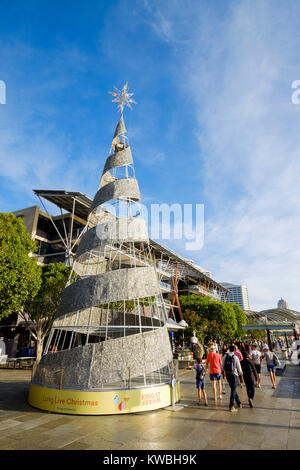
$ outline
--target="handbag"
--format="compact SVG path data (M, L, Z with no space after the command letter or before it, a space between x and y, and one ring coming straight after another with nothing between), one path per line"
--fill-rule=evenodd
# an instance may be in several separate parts
M274 366L276 367L280 367L281 365L281 364L278 358L275 354L273 354L273 358Z

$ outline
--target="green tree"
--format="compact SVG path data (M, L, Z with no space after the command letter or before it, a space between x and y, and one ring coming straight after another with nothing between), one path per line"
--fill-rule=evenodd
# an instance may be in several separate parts
M24 320L30 321L29 327L36 342L36 364L40 361L42 354L44 340L52 326L56 310L70 273L70 268L61 263L50 263L42 267L42 282L39 290L36 296L28 301L25 306L23 314Z
M207 296L189 295L191 296L180 296L179 300L184 317L189 325L189 320L190 312L193 312L193 326L194 324L198 327L194 329L201 335L205 342L221 337L224 342L236 338L244 318L243 314L230 304L225 303L213 300ZM194 319L195 314L199 320Z
M189 310L194 311L198 314L202 313L205 317L208 314L209 310L209 304L213 301L207 296L202 296L193 294L188 296L184 295L183 295L179 297L180 304L182 311Z
M188 326L184 331L184 337L187 341L188 340L193 336L193 331L195 331L196 335L200 342L204 342L206 331L207 325L207 321L201 316L197 313L194 311L189 310L185 310L184 312L184 316L186 323L187 321ZM181 333L183 332L177 332L178 336L183 334Z
M230 304L233 309L234 310L237 322L237 327L236 336L239 338L243 338L247 332L247 331L242 329L242 325L247 324L247 317L245 313L237 304L233 303Z
M267 333L266 330L246 330L245 332L248 336L249 337L253 340L263 340L267 337Z
M41 271L35 258L28 256L37 250L37 245L26 231L22 220L10 213L0 213L0 319L8 316L12 313L21 310L28 299L34 298L41 284Z
M209 310L208 319L212 322L216 322L218 326L218 336L214 335L215 339L216 337L221 336L223 340L230 340L236 337L237 325L237 321L234 310L230 304L225 303L217 301L211 301L209 306Z

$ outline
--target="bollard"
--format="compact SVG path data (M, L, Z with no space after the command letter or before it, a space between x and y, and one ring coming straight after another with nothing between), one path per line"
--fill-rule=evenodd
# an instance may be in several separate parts
M176 379L173 373L172 376L172 406L174 409L175 405L175 391L176 383Z
M62 386L63 376L63 368L61 368L60 371L60 377L59 388L61 391Z

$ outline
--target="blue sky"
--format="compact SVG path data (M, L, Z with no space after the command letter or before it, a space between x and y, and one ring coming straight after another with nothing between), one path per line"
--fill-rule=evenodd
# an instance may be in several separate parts
M300 310L299 236L300 230L300 131L300 106L291 102L291 83L300 78L300 5L298 1L254 0L230 1L178 0L65 1L0 2L0 79L5 81L7 89L6 104L0 106L0 211L11 211L38 203L32 192L33 188L77 190L94 197L118 117L116 108L107 92L115 85L120 88L127 80L138 103L133 111L127 110L125 117L143 202L151 203L203 203L205 207L205 242L202 250L186 252L183 243L177 240L165 243L211 271L215 280L248 284L250 307L257 310L274 307L281 296L289 302L291 308Z

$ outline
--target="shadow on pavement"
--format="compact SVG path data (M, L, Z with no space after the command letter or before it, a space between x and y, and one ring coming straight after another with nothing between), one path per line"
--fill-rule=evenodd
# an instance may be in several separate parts
M242 425L246 425L256 427L261 427L263 428L268 427L278 429L290 429L290 425L285 425L266 423L261 423L245 421L245 422L239 420L237 421L230 420L230 424ZM200 418L190 418L186 417L174 416L172 420L176 419L190 421L195 421L199 422L200 421L212 423L223 424L228 424L228 420L221 420L211 419L209 416L207 419L199 417ZM293 430L300 430L300 426L293 426ZM240 413L244 412L242 410L238 412ZM230 415L229 411L227 415Z
M18 381L14 382L13 381L5 382L1 381L0 402L0 406L1 410L6 411L26 411L40 413L40 410L36 410L29 405L27 401L29 390L29 383L19 382Z
M295 409L283 408L263 407L259 406L255 406L255 409L258 410L263 410L278 411L293 412L300 412L300 409Z
M280 381L277 387L272 396L275 398L300 398L300 382L297 377L294 381L289 377L290 378L286 378L283 376Z

